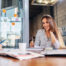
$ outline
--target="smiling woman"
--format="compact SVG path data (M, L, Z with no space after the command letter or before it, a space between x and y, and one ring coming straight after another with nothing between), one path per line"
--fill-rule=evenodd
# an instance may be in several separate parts
M37 34L36 35L35 43L35 47L47 48L48 47L56 48L65 47L62 37L57 27L56 23L55 23L53 18L49 15L44 15L41 20L42 24L42 29L38 30Z

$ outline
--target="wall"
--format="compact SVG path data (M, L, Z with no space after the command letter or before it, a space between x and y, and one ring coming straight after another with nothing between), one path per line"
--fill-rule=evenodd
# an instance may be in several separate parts
M54 7L54 13L55 19L57 23L57 24L59 27L63 27L66 26L66 0L59 0L59 1Z
M58 26L61 30L63 33L63 37L66 44L66 0L59 0L59 1L54 7L54 13L55 21L56 21Z

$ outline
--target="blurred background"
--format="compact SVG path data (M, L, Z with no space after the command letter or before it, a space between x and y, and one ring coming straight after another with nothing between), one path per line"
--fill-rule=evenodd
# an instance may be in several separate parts
M0 41L3 45L5 47L18 47L18 44L21 42L27 43L27 47L29 47L29 42L31 39L35 39L35 37L37 30L41 28L41 17L45 14L49 14L54 18L57 25L62 34L65 44L66 44L66 0L0 0ZM2 41L4 42L1 42Z

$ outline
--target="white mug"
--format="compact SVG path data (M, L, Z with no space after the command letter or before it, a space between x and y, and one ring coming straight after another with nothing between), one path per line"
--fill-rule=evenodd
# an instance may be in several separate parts
M26 43L19 43L19 47L20 51L24 54L26 53Z

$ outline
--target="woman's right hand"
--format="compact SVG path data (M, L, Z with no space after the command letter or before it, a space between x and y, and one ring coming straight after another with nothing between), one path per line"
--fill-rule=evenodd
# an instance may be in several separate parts
M34 47L34 42L32 40L30 43L30 48Z

